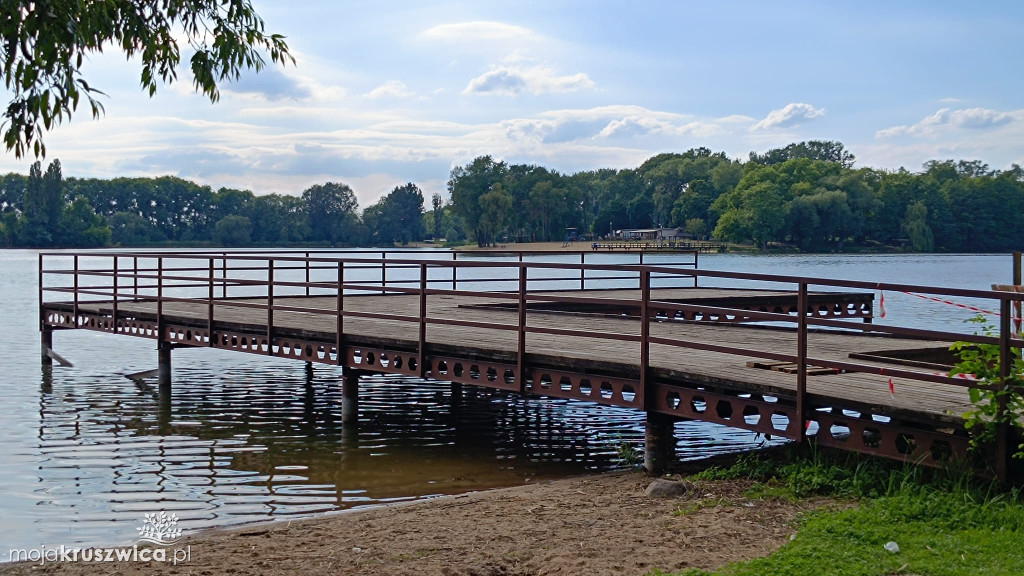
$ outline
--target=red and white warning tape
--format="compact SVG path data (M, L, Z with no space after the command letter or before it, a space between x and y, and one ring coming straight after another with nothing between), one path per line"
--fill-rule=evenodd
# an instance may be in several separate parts
M949 305L989 315L1000 316L999 312L992 311L961 303L925 295L914 293L907 291L903 291L902 293L919 298Z
M999 312L989 310L965 304L926 295L906 291L902 291L902 293L922 299L935 302L953 306L979 313L995 316L1002 316ZM885 304L885 298L884 291L880 290L880 317L884 319L886 315ZM1011 317L1011 320L1018 322L1024 321L1024 318L1018 317Z

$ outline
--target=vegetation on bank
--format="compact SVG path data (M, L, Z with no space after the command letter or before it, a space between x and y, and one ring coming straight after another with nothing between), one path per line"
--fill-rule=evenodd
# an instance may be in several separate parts
M770 458L754 453L743 456L732 468L712 468L690 477L692 481L747 479L756 481L747 492L747 497L769 499L803 499L826 495L837 499L837 505L822 507L810 512L800 521L792 540L776 552L766 557L729 565L712 572L697 570L683 571L680 576L739 576L792 575L879 576L901 574L926 576L1009 575L1024 574L1024 557L1019 552L1024 546L1024 498L1018 488L1006 489L976 479L967 470L935 470L852 455L796 457ZM895 541L898 551L889 551L885 545Z
M59 160L45 170L36 162L28 176L13 174L0 177L0 246L138 246L168 244L278 245L389 245L432 239L458 243L469 239L482 247L495 243L561 241L569 235L603 237L618 229L678 228L695 238L750 244L762 250L781 244L800 251L840 251L891 248L919 251L986 252L1019 249L1024 245L1024 231L1015 220L1024 210L1024 169L1016 165L1002 172L977 161L930 161L917 173L854 167L855 158L838 142L811 140L755 154L744 161L704 148L656 155L634 169L602 169L566 175L540 166L506 163L485 155L452 170L448 183L449 200L435 193L425 207L423 193L413 182L397 187L373 205L360 210L354 192L346 184L329 182L308 188L298 196L285 193L256 196L249 191L203 186L176 177L95 179L62 178Z

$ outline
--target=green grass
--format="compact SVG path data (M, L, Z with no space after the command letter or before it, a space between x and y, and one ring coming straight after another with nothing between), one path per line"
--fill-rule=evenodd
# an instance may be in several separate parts
M748 456L729 469L713 468L695 475L698 480L747 478L758 481L746 494L768 498L802 498L823 495L855 500L855 506L813 510L800 521L796 538L768 557L729 565L712 572L689 570L679 576L741 576L788 575L881 576L900 574L925 576L1024 575L1024 499L1018 490L999 491L991 484L977 483L965 472L928 470L918 467L894 465L867 458L847 457L837 461L817 455L784 463ZM883 547L889 541L897 542L901 551L893 555Z

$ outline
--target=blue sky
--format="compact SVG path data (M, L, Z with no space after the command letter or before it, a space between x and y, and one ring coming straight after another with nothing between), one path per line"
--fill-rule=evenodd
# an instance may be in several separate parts
M298 65L273 67L226 87L217 105L193 92L187 70L150 100L138 86L139 66L114 51L91 57L84 68L88 81L107 93L102 120L90 120L86 112L47 135L48 159L60 158L66 176L179 176L212 185L297 195L314 183L342 181L353 187L363 208L405 181L414 181L427 193L444 192L450 169L484 153L516 163L534 163L567 173L588 169L635 167L654 154L705 146L745 159L748 153L807 139L841 140L858 158L857 166L918 169L929 159L979 159L998 169L1024 162L1024 85L1019 58L1024 52L1024 2L597 2L593 1L439 2L255 1L269 31L286 35ZM6 153L0 170L26 172L30 163Z

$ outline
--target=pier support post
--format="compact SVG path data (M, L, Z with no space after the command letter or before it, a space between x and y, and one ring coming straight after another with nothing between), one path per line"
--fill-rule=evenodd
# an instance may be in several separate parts
M463 397L463 386L461 383L453 382L451 384L451 400L454 405L462 401Z
M171 388L171 376L172 372L171 363L171 344L166 342L160 342L158 345L158 376L159 390L162 397L165 392L169 395Z
M312 362L307 361L305 364L305 375L307 384L311 383L314 377L314 368Z
M41 362L43 366L52 366L53 361L48 352L53 347L53 332L52 327L44 325L41 330Z
M358 420L358 395L359 373L355 371L345 371L343 376L342 399L342 424L355 424Z
M660 475L667 471L675 452L674 420L671 416L649 411L646 413L645 436L644 466L649 475Z

